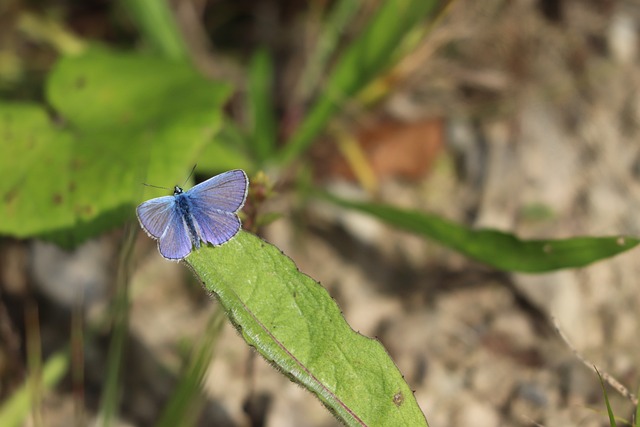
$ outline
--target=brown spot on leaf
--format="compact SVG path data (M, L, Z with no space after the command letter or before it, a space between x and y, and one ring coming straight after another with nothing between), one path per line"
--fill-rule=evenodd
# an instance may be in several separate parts
M405 398L404 397L403 393L400 391L398 391L393 397L393 403L398 407L400 407L403 403Z
M55 193L52 197L52 201L54 205L60 205L63 201L63 197L61 194L57 193Z
M16 197L18 192L16 187L4 194L4 201L6 204L10 204Z
M86 87L86 80L84 76L81 76L77 78L75 82L75 87L78 89L82 89Z
M77 215L81 216L88 217L92 216L94 210L93 206L89 205L79 205L75 207L75 211Z
M80 160L81 159L75 158L71 160L70 165L71 170L74 171L80 170L83 166L84 164L85 163Z
M32 149L36 146L36 137L33 135L29 135L28 139L27 140L27 149L31 150Z

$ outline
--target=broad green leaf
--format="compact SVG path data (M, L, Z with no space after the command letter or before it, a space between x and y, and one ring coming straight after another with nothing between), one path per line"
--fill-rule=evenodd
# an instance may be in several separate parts
M252 131L251 140L254 153L258 160L261 162L268 160L272 155L275 149L276 143L276 124L274 112L273 92L272 90L274 75L272 58L269 52L264 49L259 49L253 56L249 68L249 77L247 90L249 111Z
M379 342L354 332L345 321L337 305L324 288L297 269L294 263L277 248L246 232L240 232L233 240L217 248L206 247L192 253L185 261L201 279L206 289L215 295L246 342L291 379L311 391L341 420L349 426L423 426L427 425L411 390L383 347Z
M219 131L215 136L212 142L207 145L198 157L196 171L200 173L218 173L227 170L240 168L249 173L255 169L255 165L248 154L248 144L247 139L240 130L235 123L227 119L223 119L221 127Z
M403 40L417 24L424 20L437 3L432 0L397 0L383 2L362 33L346 49L329 75L322 93L281 153L281 160L285 163L290 162L304 151L346 100L355 95L378 75L389 67L396 58L395 53Z
M229 93L228 86L205 79L188 65L156 57L108 51L100 48L92 48L81 56L62 58L51 73L47 83L47 98L55 113L53 119L42 106L34 104L0 103L0 168L3 172L3 179L0 183L0 233L22 238L32 236L46 236L69 246L118 224L125 218L130 217L134 206L143 199L143 190L148 197L168 194L163 190L151 190L142 186L143 182L170 188L183 182L199 154L219 129L221 121L221 108Z
M602 259L610 257L633 248L640 242L636 237L581 237L553 240L522 240L513 234L491 229L472 229L447 220L433 214L397 208L389 205L349 201L325 194L323 197L341 206L369 214L391 225L436 241L463 254L501 270L537 273L559 269L580 267Z

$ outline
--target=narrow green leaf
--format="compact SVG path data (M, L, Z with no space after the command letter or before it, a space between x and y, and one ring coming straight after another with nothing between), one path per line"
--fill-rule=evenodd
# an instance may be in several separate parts
M16 427L24 425L26 419L32 410L31 405L33 401L31 395L33 391L28 378L22 386L18 389L4 402L0 408L0 418L3 427ZM42 385L45 390L51 389L59 382L69 369L69 353L67 348L58 352L50 356L43 366L42 379Z
M165 427L197 425L197 419L202 401L201 388L203 379L211 362L212 355L225 318L223 310L216 310L209 320L207 329L198 342L194 346L190 360L171 398L166 404L159 421L156 423L156 427Z
M338 41L350 22L362 5L362 0L339 0L332 5L327 17L322 24L321 32L318 37L318 41L309 54L309 58L302 72L298 86L301 98L306 101L311 94L319 89L319 84L327 69L327 65L332 53L337 50Z
M101 427L109 427L116 423L121 401L122 377L125 353L126 341L128 335L129 321L129 306L130 302L129 283L133 259L132 254L138 229L130 221L125 228L125 234L119 255L115 287L116 292L110 313L113 321L111 340L108 353L104 384L100 405L97 425Z
M615 416L609 402L608 395L606 389L606 387L601 375L600 374L596 367L594 365L594 369L595 369L601 384L602 391L605 399L605 403L607 408L607 412L609 417L610 426L612 427L616 427L617 426L615 418Z
M362 33L348 46L328 77L325 87L320 97L280 154L282 163L290 162L304 151L346 100L355 95L378 75L390 66L397 50L406 35L420 22L424 19L437 3L432 0L398 0L383 2Z
M143 182L171 188L175 184L182 183L198 155L220 128L222 117L222 105L231 91L227 85L209 81L187 65L152 56L122 53L95 47L78 56L64 58L55 66L47 81L47 98L56 113L53 120L44 107L34 104L0 103L0 168L3 172L0 188L0 233L17 237L46 236L69 247L90 236L120 224L131 215L133 207L144 198L143 191L149 196L165 195L166 191L152 189L142 186Z
M465 255L502 270L537 273L559 269L581 267L602 259L608 258L631 249L640 242L636 237L581 237L553 240L522 240L513 234L491 229L471 229L447 220L433 214L401 209L388 205L349 201L329 195L323 195L324 198L344 207L357 210L373 216L389 224L434 240Z
M640 422L640 403L636 404L636 405L634 421L633 425L636 427L637 427L639 422ZM636 394L636 396L640 396L640 388L639 388Z
M272 58L269 52L264 49L259 49L253 56L249 69L249 76L247 93L252 135L251 140L254 152L259 162L264 162L270 158L275 150L276 142L276 123L274 111L273 94L273 84L274 74Z
M172 59L186 59L189 55L181 33L176 23L168 0L126 0L121 2L130 12L140 31L153 48L167 58Z
M241 232L227 244L214 248L206 247L192 253L185 261L201 279L206 289L215 295L247 343L291 379L311 391L341 420L349 426L423 426L427 425L411 390L383 347L379 342L354 332L345 321L335 302L319 284L299 271L293 262L277 248L246 232Z

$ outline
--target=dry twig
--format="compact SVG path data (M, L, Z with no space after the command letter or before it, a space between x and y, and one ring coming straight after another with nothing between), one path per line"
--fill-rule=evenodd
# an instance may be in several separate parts
M595 364L589 361L580 354L570 342L559 326L554 316L551 319L557 333L573 353L577 359L581 361L584 365L601 376L602 380L604 381L617 391L624 397L631 401L636 407L638 404L638 398L623 385L609 374L597 368Z

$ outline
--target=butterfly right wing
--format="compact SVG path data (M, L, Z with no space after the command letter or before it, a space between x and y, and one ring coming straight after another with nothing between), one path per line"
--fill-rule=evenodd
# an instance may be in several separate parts
M238 233L241 227L241 222L237 214L218 210L195 204L192 208L192 217L196 225L199 236L204 241L216 246L220 245L228 241Z
M201 239L216 246L225 243L237 234L242 226L236 212L242 208L246 199L248 188L248 179L245 172L239 169L226 172L213 177L195 186L186 192L185 196L189 200L192 218L196 226L197 233Z
M207 206L217 210L234 213L241 209L246 199L248 188L248 178L245 172L239 169L236 169L219 174L193 187L187 191L189 198L192 202L203 206Z

